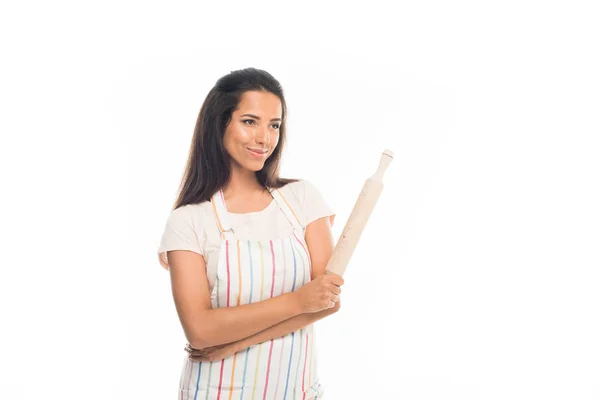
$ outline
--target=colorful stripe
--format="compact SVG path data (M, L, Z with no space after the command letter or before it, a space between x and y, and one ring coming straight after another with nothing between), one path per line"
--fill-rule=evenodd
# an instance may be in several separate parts
M227 273L227 295L226 302L228 308L230 305L230 283L231 279L230 274L229 251L229 240L226 240L225 243L226 265ZM217 396L217 400L221 400L220 399L222 388L223 376L225 359L221 360L220 376L219 380Z
M219 229L221 233L221 237L224 238L224 231L225 231L222 225L221 220L214 201L211 200L211 204L214 212Z
M299 354L298 355L298 362L297 362L295 379L294 381L296 386L298 383L298 374L300 369L300 365L302 357L301 353ZM299 333L300 339L300 347L298 348L302 349L302 342L304 338L304 328L302 328ZM296 396L297 390L294 390L294 397L293 395L294 400L296 399Z
M283 275L280 295L284 294L286 278L286 274L287 266L285 252L284 242L280 240L281 246L281 250L283 262Z
M241 305L240 304L240 297L242 290L242 278L240 258L240 242L236 240L237 256L238 266L238 270L239 286L237 300L237 306ZM229 390L230 394L228 400L232 399L235 375L235 371L237 356L237 351L233 356L233 360L231 374L231 380Z
M285 251L284 240L280 241L281 245L281 251L283 262L283 275L280 295L284 294L285 287L287 266L286 259L286 255ZM279 362L278 371L277 383L275 391L274 398L277 398L277 394L279 387L282 366L285 344L285 337L281 337L282 341L280 353L280 358ZM286 392L287 390L287 380L289 380L289 366L288 371L286 382ZM293 340L293 332L292 334L292 342ZM290 363L291 361L291 353L290 355ZM292 347L293 350L293 344Z
M306 266L303 257L300 258L302 262L302 266L303 280L302 278L303 285L307 283L306 280ZM296 369L296 376L295 381L298 385L298 377L302 355L300 354L298 358L298 361ZM306 331L306 328L302 328L300 331L300 348L303 348L302 342L304 338L304 335ZM300 252L293 244L293 243L290 237L290 242L293 255L294 253L294 262L296 259L296 252ZM302 387L304 391L304 372L302 378ZM294 400L295 400L297 391L294 391Z
M306 271L306 263L304 258L302 257L300 257L300 258L302 262L303 281L303 285L307 283L308 281L307 282ZM296 248L295 250L299 253L300 253ZM308 277L310 281L310 276ZM309 275L310 275L310 271L309 270Z
M264 300L263 299L264 289L264 254L262 244L260 241L258 242L261 256L261 290L260 301ZM260 361L260 355L262 348L263 343L259 343L258 352L256 365L255 372L255 378L253 392L252 399L254 399L256 392L259 371Z
M220 360L220 370L212 378L213 361L202 369L202 363L197 363L188 358L187 365L182 371L180 399L192 398L193 384L197 387L193 399L197 400L198 394L206 394L206 399L243 400L248 398L264 400L275 398L303 399L320 397L316 392L319 387L315 343L314 324L270 341L269 350L263 354L262 349L266 342L245 349L243 363L237 359L242 353L235 353L230 357ZM289 237L268 240L272 270L267 272L267 240L237 240L231 228L222 190L218 191L210 200L225 248L218 258L216 282L216 307L233 307L260 301L294 291L311 280L312 266L310 255L301 232L302 223L280 190L272 189L272 195L294 229ZM248 369L248 364L255 369L253 379ZM253 277L260 270L260 282ZM249 279L243 276L249 267ZM230 263L237 259L237 268ZM231 249L237 251L235 259ZM271 288L267 286L271 277ZM242 378L235 371L243 373ZM260 289L260 294L253 294Z
M266 396L268 388L269 379L271 362L272 352L275 340L271 339L267 368L265 386L263 396L263 400L266 400ZM275 258L275 254L273 246L273 241L271 240L269 241L272 258L272 285L271 289L270 298L273 298L275 282L276 265Z
M293 356L294 344L294 340L295 332L292 332L291 337L292 337L292 341L290 351L290 356L288 365L288 369L287 373L285 390L284 395L284 400L286 400L290 375Z
M266 396L268 388L270 370L272 353L274 342L273 338L270 341L270 347L268 359L267 370L266 375L266 379L263 396L263 400L266 400Z
M252 399L253 400L255 396L257 387L258 377L260 362L260 355L263 343L260 343L258 347L258 354L256 360L255 377L253 390Z
M293 292L295 289L296 279L297 271L297 267L295 253L293 250L293 245L290 237L290 244L292 247L292 252L294 263L294 277L291 291Z
M304 363L302 379L302 386L303 396L303 400L305 400L306 395L305 384L304 386L306 370L306 365L308 353L308 332L306 332L306 348L305 352Z
M264 266L264 257L262 244L263 243L259 242L259 246L261 257L261 274L262 272L261 279L261 293L260 298L261 302L263 300L264 286L264 271L265 273Z
M240 246L240 241L236 241L237 252L238 272L239 285L238 289L237 304L239 306L241 301L242 285L242 275L240 253L241 255Z
M294 262L296 259L296 252L297 252L299 257L302 262L302 274L303 272L302 285L303 285L307 283L306 276L306 263L304 258L300 256L300 251L291 243L292 245L292 252L294 255ZM291 238L290 241L291 242Z
M201 376L201 372L202 362L199 362L198 365L198 372L196 380L196 387L195 389L194 400L198 399L197 398L199 388L199 384Z
M252 257L251 244L249 240L248 243L248 248L250 267L250 276L251 278L250 291L248 304L252 303L252 297L254 284L253 277L253 270L254 270L252 261Z
M217 268L216 287L216 298L217 308L221 307L220 306L220 295L221 293L219 289L220 287L220 281L222 280L219 276L218 269L220 268Z
M293 209L283 195L278 189L276 189L279 194L284 201L287 206L288 210L291 211L292 214L298 223L298 225L302 226L300 220L296 214L293 210Z
M229 251L229 240L225 240L226 263L227 279L227 295L226 306L230 308L230 283L231 279L230 274Z
M285 336L281 336L281 343L280 356L278 365L277 369L278 373L277 377L276 382L275 392L273 397L277 399L277 394L279 387L282 365L283 358L285 345Z
M312 265L309 251L307 249L304 245L296 235L294 231L293 235L296 240L300 245L304 251L307 259L308 259L309 263L309 269L311 272L311 277L312 275Z
M248 304L252 303L252 296L254 283L253 276L252 252L251 247L251 243L248 239L247 243L248 245L248 249L250 268L250 291ZM247 368L248 361L250 348L249 346L246 350L245 364L242 382L242 389L240 397L240 400L243 398L244 389L245 385Z
M308 386L311 387L312 383L312 376L313 356L314 342L315 338L314 331L314 324L311 324L310 328L311 332L311 336L310 357L309 368L308 383L309 381Z
M273 242L271 239L269 242L272 256L272 264L273 268L272 273L272 285L271 289L270 298L273 298L274 293L275 281L275 275L276 271L275 264L275 255L273 247Z
M231 376L231 380L229 390L230 394L228 399L230 400L232 399L234 382L235 372L235 367L236 363L237 353L234 353L233 357L233 362Z
M246 350L245 361L244 366L244 370L242 384L242 388L240 396L240 400L244 399L243 398L245 383L246 374L247 370L248 357L250 349L250 347L249 346Z

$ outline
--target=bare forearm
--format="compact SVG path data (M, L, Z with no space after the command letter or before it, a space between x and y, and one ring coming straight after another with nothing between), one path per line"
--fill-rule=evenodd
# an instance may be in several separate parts
M224 307L206 310L198 322L199 326L197 338L191 346L198 349L234 342L251 336L282 322L303 314L294 292L286 294L255 303L232 307Z
M296 331L336 312L337 312L337 309L331 308L318 312L301 314L279 323L260 332L240 340L237 347L242 350L248 347L273 339L275 339Z

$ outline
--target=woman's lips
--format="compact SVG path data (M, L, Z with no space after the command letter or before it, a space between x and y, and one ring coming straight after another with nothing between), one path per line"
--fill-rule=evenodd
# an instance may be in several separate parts
M252 156L258 158L260 158L264 157L267 153L268 152L261 153L263 152L254 151L250 149L247 149Z

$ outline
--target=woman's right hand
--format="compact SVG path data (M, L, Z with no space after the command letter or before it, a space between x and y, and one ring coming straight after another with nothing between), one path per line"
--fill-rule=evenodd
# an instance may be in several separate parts
M299 288L296 292L300 306L304 313L312 313L317 312L334 307L339 298L341 291L341 287L344 282L342 277L333 273L327 273L312 280Z

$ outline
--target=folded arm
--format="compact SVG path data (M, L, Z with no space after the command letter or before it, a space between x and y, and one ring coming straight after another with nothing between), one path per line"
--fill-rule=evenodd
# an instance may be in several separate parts
M326 266L333 253L334 241L331 231L331 225L332 217L323 217L312 222L306 227L305 238L310 256L312 269L311 274L311 280L325 273ZM244 349L247 347L269 340L281 337L298 330L302 328L339 311L341 304L339 299L334 307L315 313L307 313L298 315L272 326L260 332L245 338L240 341L238 348Z
M278 338L298 330L339 311L342 301L338 299L334 307L313 313L304 313L290 318L267 328L259 332L227 345L226 349L224 345L219 349L212 349L207 352L197 352L198 356L210 353L217 352L217 360L219 355L223 357L245 349L249 347L269 340ZM313 222L307 226L305 237L310 255L312 268L311 275L311 280L321 275L325 274L325 269L328 261L331 257L333 250L333 240L330 222L332 218L324 217ZM188 349L193 353L193 349Z
M301 314L303 311L296 292L287 293L283 295L258 302L232 307L212 308L204 258L200 254L185 250L174 250L166 252L170 267L171 283L176 308L188 343L193 347L199 349L220 345L237 341L260 332L272 326Z
M204 258L200 254L185 250L173 250L167 252L172 289L177 311L189 344L196 349L200 349L229 344L245 340L244 344L255 343L286 335L337 311L340 306L314 313L305 313L296 291L262 301L233 307L212 308ZM332 254L333 248L333 239L329 217L323 217L309 224L306 229L305 236L312 264L311 280L325 273L325 267Z

